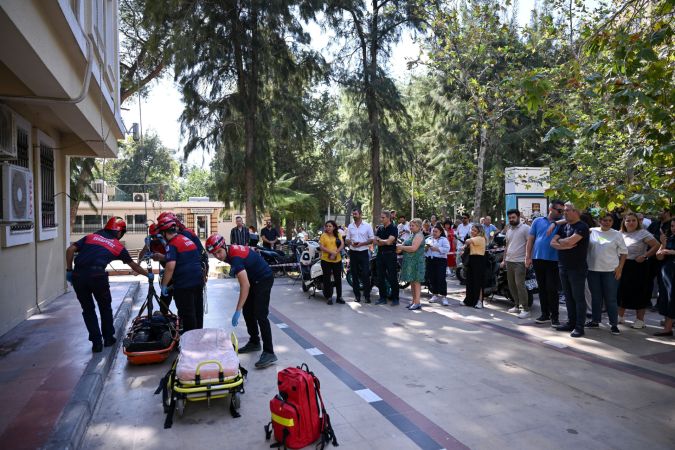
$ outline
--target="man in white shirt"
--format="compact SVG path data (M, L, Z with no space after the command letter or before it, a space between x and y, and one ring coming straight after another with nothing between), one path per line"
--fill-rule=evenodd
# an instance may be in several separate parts
M468 213L463 213L461 217L461 223L457 227L456 231L457 247L457 251L458 255L462 253L463 248L465 239L470 236L471 227L473 225L470 221L470 217Z
M362 212L360 208L356 207L352 211L352 217L355 221L348 225L346 237L346 243L350 248L349 252L350 258L350 269L352 276L352 285L356 302L361 302L361 286L363 287L365 303L371 303L370 296L371 287L370 284L370 265L369 246L374 242L374 233L371 225L362 220Z
M527 271L525 262L526 258L526 250L530 227L526 223L521 223L520 216L520 211L516 209L507 210L508 224L506 235L506 244L504 258L501 264L506 267L507 273L507 278L509 290L515 302L515 306L508 311L516 314L518 318L524 319L530 317L530 308L528 296L528 292L525 286L525 280Z
M406 220L405 215L400 215L398 218L399 222L398 227L398 237L403 240L407 239L410 235L410 229L409 224Z

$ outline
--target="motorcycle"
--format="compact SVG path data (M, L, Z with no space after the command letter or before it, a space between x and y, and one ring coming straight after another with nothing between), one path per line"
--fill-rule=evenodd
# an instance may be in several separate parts
M298 266L299 257L305 242L294 240L283 245L287 246L288 253L275 249L268 249L261 246L253 247L263 258L268 264L272 270L275 276L282 276L288 274L288 271Z

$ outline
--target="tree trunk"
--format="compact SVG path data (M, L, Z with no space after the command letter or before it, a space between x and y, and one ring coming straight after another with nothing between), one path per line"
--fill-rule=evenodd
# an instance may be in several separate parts
M482 123L480 130L480 140L478 156L477 160L476 181L474 196L474 219L478 219L481 215L483 187L484 167L486 154L488 149L487 127L487 123Z
M373 6L374 12L371 24L370 43L370 59L368 67L364 67L364 71L368 73L366 88L366 100L371 141L370 151L371 161L372 191L372 217L371 226L377 224L382 207L381 198L382 182L380 160L380 139L379 120L380 120L374 84L377 76L378 30L378 25L377 2L373 0Z

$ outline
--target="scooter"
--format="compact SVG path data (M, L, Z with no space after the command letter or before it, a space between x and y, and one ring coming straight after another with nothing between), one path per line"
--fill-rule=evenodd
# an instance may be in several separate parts
M304 246L299 258L302 284L301 285L303 292L307 292L312 288L312 292L311 296L315 296L316 290L322 291L326 297L327 296L323 285L323 272L321 268L320 257L320 247L318 241L307 241Z

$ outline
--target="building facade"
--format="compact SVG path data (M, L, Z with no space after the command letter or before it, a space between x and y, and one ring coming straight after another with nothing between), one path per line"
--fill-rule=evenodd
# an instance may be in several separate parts
M118 19L118 0L0 0L0 181L0 332L0 336L37 311L39 306L63 294L68 288L65 278L65 251L69 241L69 169L71 157L95 157L116 158L117 140L123 138L124 128L120 114Z
M96 209L85 202L80 203L71 232L70 241L74 242L87 234L97 231L109 218L115 216L123 218L127 224L127 232L123 238L122 242L128 250L142 249L147 232L147 224L155 222L156 218L161 212L168 211L174 212L188 228L194 230L203 242L212 233L221 233L229 243L230 230L236 226L235 220L237 216L246 217L242 214L226 207L225 203L204 199L175 202L162 202L148 198L140 199L136 201L109 201L111 197L104 193L112 190L106 188L94 190L99 191L93 199Z

